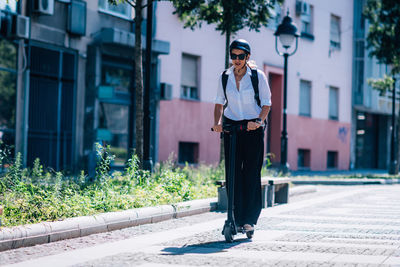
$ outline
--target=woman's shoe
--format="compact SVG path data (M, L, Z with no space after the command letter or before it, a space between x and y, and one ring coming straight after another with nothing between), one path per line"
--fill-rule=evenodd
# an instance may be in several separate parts
M254 226L249 224L244 224L244 226L243 227L246 232L253 231L254 231Z

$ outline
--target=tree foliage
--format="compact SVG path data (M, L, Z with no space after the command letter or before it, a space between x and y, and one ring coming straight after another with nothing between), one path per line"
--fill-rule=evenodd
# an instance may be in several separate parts
M225 67L228 67L228 57L230 37L239 31L245 28L257 31L263 26L267 26L270 19L274 14L274 8L277 3L282 4L284 0L197 0L189 0L185 1L181 0L171 0L175 8L175 12L184 24L184 27L188 27L193 30L197 27L201 27L204 22L208 24L216 24L216 30L226 35Z
M370 50L370 56L375 56L379 62L391 66L392 70L392 75L400 73L400 2L397 0L367 0L364 12L364 14L368 20L369 26L367 40L367 46Z
M185 27L189 27L193 29L197 26L201 27L202 22L205 22L209 24L216 24L216 30L221 31L221 35L228 32L235 33L242 29L247 28L258 31L261 26L266 26L270 18L276 2L282 3L282 0L262 1L264 0L238 0L234 1L226 0L188 0L190 1L172 0L173 4L176 9L175 12L184 23Z
M383 96L385 95L387 91L391 91L393 87L394 83L394 79L392 77L385 74L383 78L379 79L372 79L372 78L367 80L368 84L373 88L379 91L380 95Z
M369 25L367 40L367 46L370 50L369 55L377 58L380 63L390 66L392 78L386 75L383 78L374 80L370 79L367 82L382 95L389 91L395 90L395 80L393 79L400 71L400 2L397 0L367 0L364 11L364 15L368 19ZM388 172L391 174L397 174L399 170L399 160L394 168L390 167ZM399 158L400 147L398 147L395 158ZM393 146L395 148L396 138L395 136ZM400 127L398 127L398 131L400 131Z

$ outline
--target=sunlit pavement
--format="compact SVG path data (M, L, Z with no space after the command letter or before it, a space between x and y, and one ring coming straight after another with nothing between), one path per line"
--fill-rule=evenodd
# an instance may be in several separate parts
M253 240L248 240L245 235L237 235L233 243L225 243L221 230L226 213L209 213L188 218L165 222L81 238L14 250L0 253L0 264L6 263L15 266L146 266L319 266L400 266L400 185L369 185L367 186L318 186L317 193L307 194L300 197L291 199L290 203L263 210Z

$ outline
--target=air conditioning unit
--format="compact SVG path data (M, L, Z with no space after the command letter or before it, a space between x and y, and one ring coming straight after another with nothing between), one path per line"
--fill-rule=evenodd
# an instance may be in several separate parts
M304 15L311 15L311 8L309 3L302 1L297 1L296 4L296 14L297 16Z
M7 38L25 38L25 39L29 38L30 23L30 19L27 17L20 15L14 14L7 12L0 12L1 14L1 18L0 29L1 35Z
M160 100L172 100L172 85L167 83L161 83L160 86Z
M12 37L17 38L19 38L28 39L30 34L30 19L31 18L20 15L14 15L12 18Z
M33 10L36 12L48 15L53 15L54 13L54 0L33 0Z

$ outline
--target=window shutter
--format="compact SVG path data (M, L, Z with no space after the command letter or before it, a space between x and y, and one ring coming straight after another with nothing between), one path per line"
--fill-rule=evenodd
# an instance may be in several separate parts
M329 118L332 119L338 119L338 89L334 87L330 87L329 94Z
M331 18L330 36L330 41L337 43L340 43L340 19L337 17L332 15Z
M300 81L300 109L299 111L300 115L304 115L309 116L311 115L311 83L308 81L302 81L304 80Z
M183 54L182 56L181 81L181 85L189 87L193 87L197 88L197 57L187 55Z

